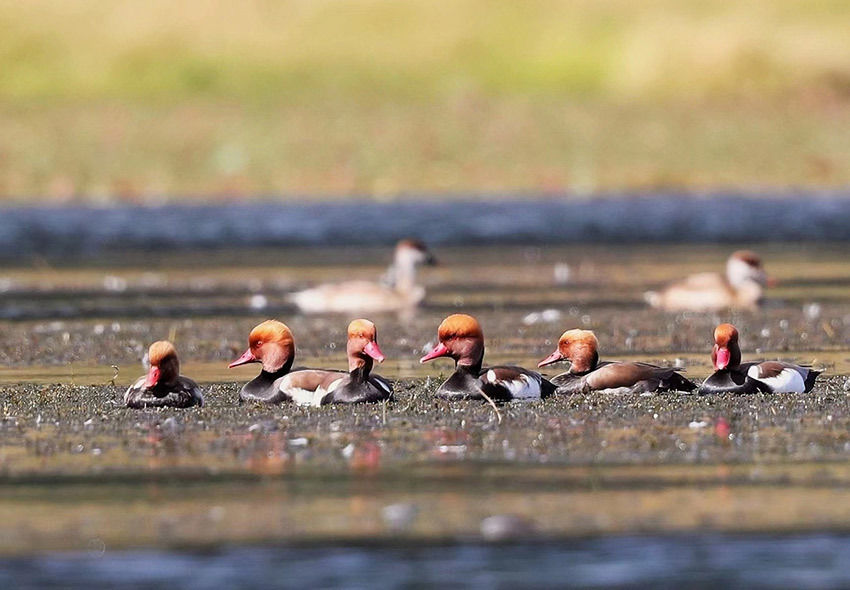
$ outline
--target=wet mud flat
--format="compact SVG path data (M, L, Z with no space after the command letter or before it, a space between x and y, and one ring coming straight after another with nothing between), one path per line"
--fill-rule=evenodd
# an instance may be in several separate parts
M676 531L771 531L850 530L850 401L845 377L824 379L813 393L804 395L704 396L670 394L650 396L575 396L494 407L478 402L446 402L432 398L437 380L417 379L397 382L397 399L387 404L315 408L237 404L237 383L206 385L206 408L132 411L121 407L118 386L0 386L3 416L0 425L0 553L20 553L49 548L88 550L99 547L197 547L236 543L387 542L400 539L442 542L476 539L549 539L601 534Z
M780 280L760 311L707 314L665 313L646 308L641 293L692 272L721 269L731 247L703 246L437 248L441 265L422 274L429 293L424 307L409 318L375 313L380 344L389 359L377 371L396 382L396 400L385 405L313 408L237 404L238 387L254 375L255 368L228 370L225 365L243 350L251 326L275 316L293 328L298 348L296 364L343 368L346 316L300 316L286 301L287 292L322 281L379 276L384 250L285 250L227 259L183 254L42 263L3 269L0 286L0 553L24 553L52 548L89 551L126 547L200 547L232 543L435 542L526 537L539 540L602 534L693 531L850 531L850 271L843 246L758 245L769 273ZM814 365L826 373L811 394L797 395L707 396L672 394L649 396L573 396L493 408L485 403L436 401L431 394L452 369L449 361L420 366L417 358L432 345L439 320L455 310L475 314L485 328L488 363L513 362L529 367L551 352L560 333L572 327L591 328L600 336L602 358L642 360L687 367L687 376L698 381L710 373L710 337L716 323L732 320L741 330L745 358L780 358ZM203 384L207 406L185 410L128 410L120 403L123 391L142 371L140 359L151 340L174 339L183 360L183 372Z

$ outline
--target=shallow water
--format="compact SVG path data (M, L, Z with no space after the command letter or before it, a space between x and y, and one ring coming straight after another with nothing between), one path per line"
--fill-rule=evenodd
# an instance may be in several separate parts
M0 561L0 586L20 588L256 588L270 585L287 588L419 588L442 587L479 588L550 588L554 587L657 588L844 588L850 585L850 538L841 535L756 536L691 535L651 536L604 538L542 544L480 544L442 545L286 547L235 547L206 552L122 551L101 553L98 545L83 553L67 553Z

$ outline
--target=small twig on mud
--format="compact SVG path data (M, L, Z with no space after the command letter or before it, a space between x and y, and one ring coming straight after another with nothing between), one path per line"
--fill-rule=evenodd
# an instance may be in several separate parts
M118 376L120 369L118 365L113 364L111 367L113 369L114 373L109 382L113 387L117 384L115 382Z
M502 420L502 415L494 401L485 393L481 390L481 394L487 402L488 402L495 412L498 419L498 424L501 424Z

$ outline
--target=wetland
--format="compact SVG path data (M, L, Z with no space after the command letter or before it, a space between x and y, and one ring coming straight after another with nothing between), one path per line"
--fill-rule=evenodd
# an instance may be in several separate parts
M488 517L505 518L504 538L561 539L603 534L844 531L850 528L850 350L850 272L841 243L755 245L776 282L760 312L669 314L646 308L641 293L696 270L720 270L731 248L708 245L437 247L440 265L422 272L429 293L423 308L411 316L372 315L387 361L376 370L396 383L396 399L386 404L315 408L238 404L238 387L254 375L254 368L225 368L243 349L251 326L272 316L290 325L298 347L296 365L343 367L346 316L300 316L284 299L289 291L322 281L377 277L390 254L381 248L298 248L231 253L160 253L147 257L115 254L92 261L46 259L5 269L0 342L0 493L3 509L0 552L19 555L47 549L82 550L100 542L112 549L217 547L223 544L408 542L444 543L484 538ZM589 327L599 335L602 357L681 365L697 381L710 373L711 332L717 321L732 321L741 329L744 358L778 358L808 363L826 371L811 394L736 396L657 395L651 396L573 396L499 406L437 400L430 395L451 371L450 361L421 366L416 359L434 341L438 321L457 309L477 316L485 329L488 361L535 366L568 327ZM149 342L166 336L175 342L183 360L182 372L202 383L208 403L202 408L135 411L121 406L122 390L143 371L140 359Z

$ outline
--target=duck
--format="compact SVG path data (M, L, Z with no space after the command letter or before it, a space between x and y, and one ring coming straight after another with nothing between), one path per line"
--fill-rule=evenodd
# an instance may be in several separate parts
M437 262L422 241L410 239L398 241L395 249L394 260L379 283L362 280L325 284L290 294L288 298L303 313L309 314L320 313L395 312L413 309L421 304L425 296L425 289L416 282L417 267L423 264L433 265Z
M363 318L351 321L347 329L347 345L348 371L316 369L305 369L292 372L282 378L277 388L283 395L300 405L319 406L340 403L372 403L390 400L393 394L393 388L389 381L380 376L371 373L375 361L382 363L385 357L378 344L375 323Z
M645 293L645 299L651 307L673 312L678 311L706 312L733 309L754 310L758 308L763 298L764 287L773 283L768 277L763 267L761 259L756 253L748 250L739 250L731 254L727 260L725 277L715 272L698 273L673 283L660 292L650 291Z
M592 392L642 394L675 391L693 391L698 386L680 374L685 369L678 367L667 368L641 362L599 361L598 348L598 339L592 330L572 329L564 332L559 339L557 347L554 352L538 363L538 367L542 367L565 360L571 363L569 370L552 378L551 382L557 387L556 394L584 394Z
M279 390L279 381L291 371L295 356L295 347L293 334L286 324L272 318L259 324L252 329L249 335L249 346L241 356L229 364L229 369L251 363L260 363L262 367L259 375L241 388L239 398L241 402L259 401L270 403L278 403L285 400L286 396Z
M438 344L419 361L423 363L442 357L451 357L455 362L455 372L437 389L435 396L448 399L488 399L497 401L530 400L545 398L555 390L554 386L539 373L515 366L498 366L482 368L485 349L483 331L479 323L474 317L464 314L452 314L444 319L438 329Z
M162 340L151 344L148 351L148 361L150 365L147 374L141 377L127 389L124 395L124 401L127 407L137 409L153 407L166 407L185 408L193 406L203 406L204 402L203 394L197 383L191 379L180 374L180 363L175 346L170 341Z
M820 372L807 367L779 361L758 361L742 363L742 356L739 344L739 332L733 324L723 323L716 327L714 333L714 344L711 355L712 362L715 372L704 381L699 390L700 394L728 393L745 394L760 392L769 393L810 393Z
M392 387L389 382L380 376L371 374L373 361L383 362L385 358L378 345L375 325L367 319L359 319L351 322L348 327L348 345L349 371L310 369L292 370L295 354L295 345L292 333L286 325L276 320L268 320L255 327L249 335L249 348L237 359L230 364L230 368L249 363L262 363L262 370L258 376L240 390L240 402L261 402L275 404L286 402L317 406L338 403L375 402L392 399Z

